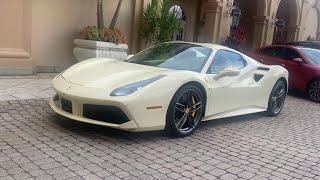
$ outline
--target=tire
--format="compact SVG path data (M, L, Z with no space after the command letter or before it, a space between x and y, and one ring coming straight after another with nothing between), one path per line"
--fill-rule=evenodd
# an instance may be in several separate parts
M274 117L279 115L282 110L286 98L287 92L287 88L285 84L282 80L278 80L275 84L270 94L269 99L267 112L267 116Z
M320 79L316 79L316 80L311 81L308 86L307 89L307 93L310 99L315 102L320 103Z
M166 123L165 132L170 136L179 138L191 135L199 125L204 114L205 106L205 99L201 91L197 86L191 85L185 85L178 90L173 97L168 108L166 118Z

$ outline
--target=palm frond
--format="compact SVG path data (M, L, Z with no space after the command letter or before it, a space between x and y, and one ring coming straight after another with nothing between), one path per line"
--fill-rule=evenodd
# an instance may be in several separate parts
M143 12L142 18L141 35L143 39L145 39L146 44L147 43L159 43L163 42L170 41L173 35L179 30L180 26L180 20L175 10L172 12L170 12L170 5L168 0L164 0L161 2L158 0L154 0L149 4L147 6Z

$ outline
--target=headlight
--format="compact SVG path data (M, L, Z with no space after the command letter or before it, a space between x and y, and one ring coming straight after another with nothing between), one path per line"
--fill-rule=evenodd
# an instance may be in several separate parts
M167 75L159 75L152 78L137 82L124 86L121 87L116 89L111 92L110 96L125 96L129 95L146 86L156 81L157 81L166 76Z

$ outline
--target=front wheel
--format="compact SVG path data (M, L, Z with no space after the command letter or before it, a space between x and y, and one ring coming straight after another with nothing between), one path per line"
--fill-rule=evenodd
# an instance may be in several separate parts
M273 117L279 115L283 107L287 93L287 88L284 82L280 80L278 81L277 81L272 90L270 95L269 100L268 106L267 115Z
M196 86L191 85L187 85L179 89L174 96L169 106L167 113L166 122L166 126L165 131L170 135L176 137L184 137L189 135L193 133L201 121L204 111L204 103L205 101L202 94L200 89Z
M313 81L309 84L308 89L307 88L308 94L310 99L315 102L320 103L320 80L315 80Z

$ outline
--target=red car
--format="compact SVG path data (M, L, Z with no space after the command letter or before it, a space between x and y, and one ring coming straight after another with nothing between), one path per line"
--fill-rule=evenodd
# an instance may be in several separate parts
M292 89L302 91L307 93L311 100L320 103L320 50L302 47L283 45L274 45L261 48L248 54L253 58L262 63L269 65L280 65L286 68L289 72L289 88Z

